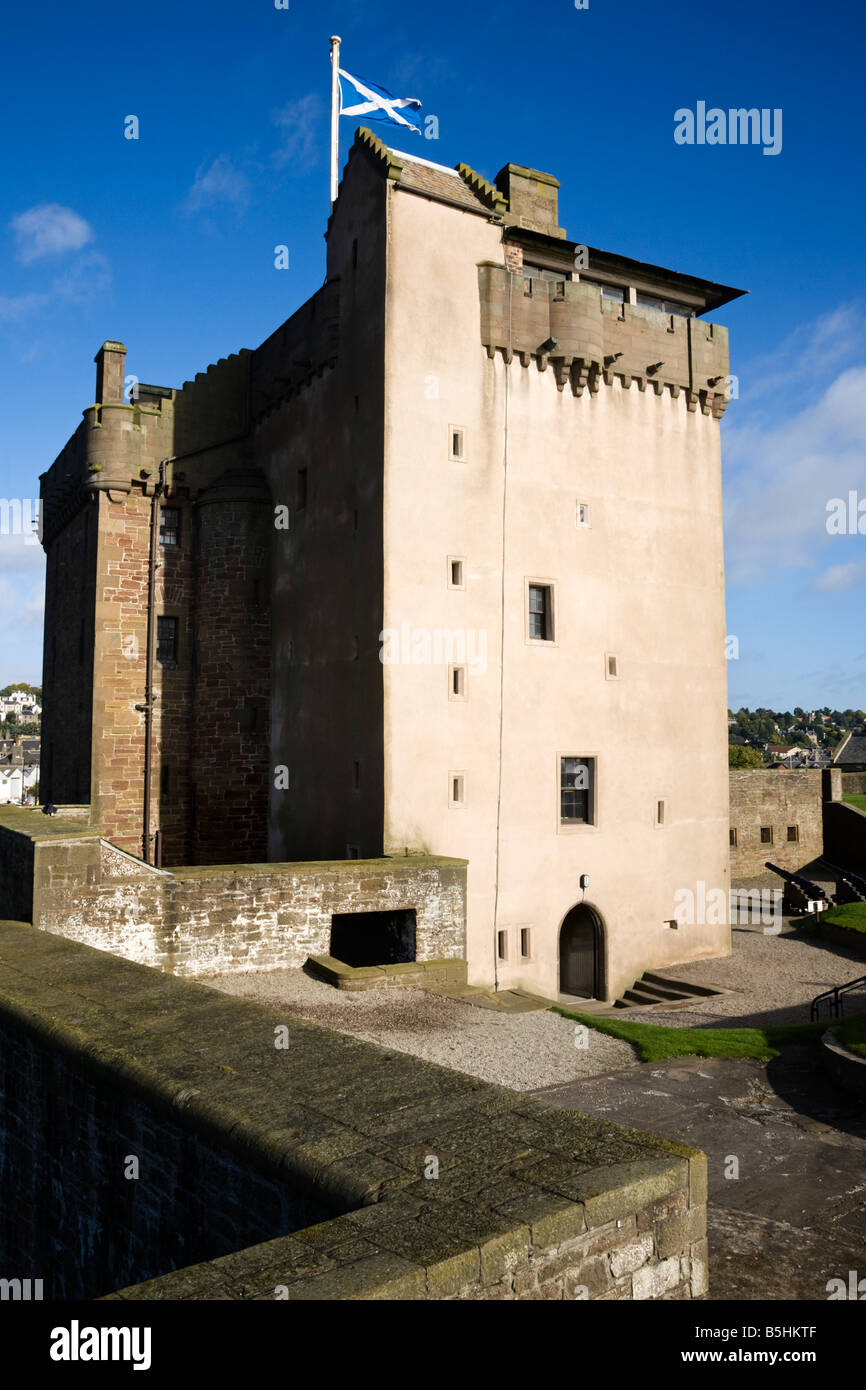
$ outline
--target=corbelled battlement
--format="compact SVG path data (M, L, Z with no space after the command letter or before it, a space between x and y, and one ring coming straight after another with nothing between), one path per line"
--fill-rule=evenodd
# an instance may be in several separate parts
M502 265L486 263L479 266L482 341L491 358L500 350L507 362L517 356L525 368L535 361L540 372L551 366L559 391L569 384L574 395L594 394L618 377L625 389L635 383L641 392L651 386L657 395L667 388L675 399L685 391L687 408L720 418L726 408L729 363L727 329L701 320L604 298L598 285L582 281L533 280L527 293L523 276Z

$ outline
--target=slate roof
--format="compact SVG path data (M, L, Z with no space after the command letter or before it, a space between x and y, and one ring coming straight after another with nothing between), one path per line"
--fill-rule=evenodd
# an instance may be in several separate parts
M429 194L475 211L489 214L490 210L468 185L457 171L422 161L403 151L391 150L403 166L398 182L402 187L423 194Z
M850 763L866 763L866 733L859 732L853 734L835 760L836 764L843 767Z

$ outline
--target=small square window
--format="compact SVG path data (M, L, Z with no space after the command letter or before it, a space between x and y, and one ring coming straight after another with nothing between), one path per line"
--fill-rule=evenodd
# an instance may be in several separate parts
M664 826L666 819L666 801L662 799L657 801L656 812L656 824L659 826Z
M531 928L525 927L520 929L520 953L522 959L529 959L531 955Z
M797 825L787 827L787 842L797 842L799 839L799 829Z
M553 641L553 600L552 589L550 585L530 583L528 587L528 635L531 640L540 641Z
M605 661L606 678L612 680L619 679L618 658L615 654L607 654Z
M565 825L594 824L595 770L595 759L576 756L563 756L559 758L560 766L560 824Z
M497 933L497 951L498 959L504 961L508 959L508 939L507 932L500 929Z
M162 508L160 516L160 532L159 536L160 544L165 547L179 547L180 511L175 508Z
M448 557L448 587L456 589L464 589L464 562L462 558Z
M466 667L462 666L451 666L449 669L449 698L455 700L465 700L467 696L466 673Z
M157 661L166 664L176 664L178 648L178 622L176 617L157 616Z
M589 504L578 502L575 505L575 526L579 529L589 529L590 525L590 509Z
M451 772L449 775L449 807L462 807L465 803L465 781L464 774L459 772Z
M738 843L738 833L736 828L730 826L729 831L729 846L736 848Z
M465 442L463 429L455 426L449 426L449 459L453 461L465 461Z
M764 844L773 844L773 832L772 827L761 827L760 832L760 842Z

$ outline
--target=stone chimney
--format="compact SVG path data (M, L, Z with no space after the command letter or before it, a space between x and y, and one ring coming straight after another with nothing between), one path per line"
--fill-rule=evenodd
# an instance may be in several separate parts
M97 366L96 385L96 403L101 404L113 402L123 403L126 347L120 342L110 340L103 343L94 359Z
M559 181L550 174L509 163L500 171L495 180L496 187L504 194L508 202L508 211L505 215L506 223L560 238L566 238L566 230L558 226L558 197Z

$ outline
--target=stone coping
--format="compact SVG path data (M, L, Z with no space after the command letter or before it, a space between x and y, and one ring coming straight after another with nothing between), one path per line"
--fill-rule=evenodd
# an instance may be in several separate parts
M381 856L376 858L302 861L268 861L249 863L223 863L215 865L167 866L160 871L178 879L200 879L224 877L232 872L265 875L292 873L332 873L355 874L361 869L396 872L403 867L408 869L452 867L461 868L468 865L468 859L417 853L408 855ZM5 829L21 835L35 842L71 839L103 839L100 829L58 816L47 816L36 808L1 805L0 810L0 830ZM105 839L105 844L119 850L110 840ZM146 869L154 867L138 860ZM135 861L136 856L120 850Z
M291 873L331 873L356 874L359 870L397 872L402 869L415 870L419 868L464 867L468 864L468 859L416 854L407 856L381 857L370 859L347 859L331 860L263 862L201 866L182 866L172 867L167 870L178 880L219 878L235 871L248 875L252 874L267 875Z
M407 988L417 981L423 986L424 981L466 984L468 966L465 958L447 957L370 966L352 966L328 954L307 957L306 966L312 974L339 989L353 990L375 988L381 985L407 983Z
M6 805L0 806L0 829L5 829L22 835L35 841L74 838L100 838L99 830L72 819L64 819L62 815L48 816L37 808Z
M552 1246L626 1217L686 1188L696 1208L706 1201L706 1158L697 1151L588 1116L549 1107L535 1098L298 1019L193 982L165 974L21 923L0 921L0 1023L20 1030L99 1081L138 1095L154 1110L232 1152L251 1168L333 1207L335 1219L108 1296L115 1298L274 1298L277 1285L292 1299L448 1298L534 1243ZM425 1165L432 1154L441 1165L437 1181L425 1180ZM274 1046L281 1025L289 1046Z
M852 1051L843 1044L834 1031L830 1028L821 1038L823 1060L826 1068L843 1087L862 1098L866 1098L866 1058Z

